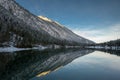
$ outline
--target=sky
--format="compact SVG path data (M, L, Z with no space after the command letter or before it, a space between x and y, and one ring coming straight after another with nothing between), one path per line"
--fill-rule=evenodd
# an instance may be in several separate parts
M120 38L120 0L16 0L19 4L28 10L32 13L38 16L44 16L49 18L60 23L61 24L65 26L71 30L75 33L81 36L94 41L98 43L107 41L114 40Z

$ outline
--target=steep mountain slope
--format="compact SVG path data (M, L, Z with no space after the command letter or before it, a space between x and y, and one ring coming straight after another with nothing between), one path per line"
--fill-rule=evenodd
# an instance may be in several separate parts
M51 20L44 17L38 17L32 14L28 11L22 7L17 3L13 0L0 0L0 13L1 11L0 18L1 22L0 27L1 28L0 30L1 34L3 32L3 28L9 31L4 31L5 36L4 34L0 35L0 43L4 43L6 42L15 46L20 46L22 45L27 46L33 44L49 44L66 45L75 45L88 44L92 44L93 42L84 38L81 37L75 34L71 31L63 26L56 22ZM9 37L4 39L3 37ZM11 27L12 29L14 31L11 31ZM6 26L6 28L3 27ZM11 36L12 34L12 38Z
M28 25L21 20L17 18L8 11L2 7L0 5L0 43L7 46L10 45L14 46L23 47L23 46L26 47L30 47L31 45L36 43L37 45L38 41L40 43L44 43L46 41L50 43L49 40L49 39L52 40L54 40L52 39L57 40L55 39L51 37L50 36L47 32L40 30L42 31L39 31L35 28L33 28ZM46 37L48 38L45 38Z

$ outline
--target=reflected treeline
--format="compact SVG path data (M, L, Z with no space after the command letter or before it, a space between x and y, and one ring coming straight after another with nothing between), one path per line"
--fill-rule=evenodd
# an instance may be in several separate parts
M120 50L107 49L87 49L89 50L100 51L108 53L115 55L120 56Z
M0 74L1 80L28 80L32 78L37 75L40 76L44 74L45 75L44 71L45 73L46 71L46 74L59 68L60 67L65 65L69 63L75 59L76 58L87 54L93 52L93 50L86 50L70 49L59 49L55 50L48 50L40 51L36 50L22 51L11 53L0 53Z
M120 56L120 50L110 50L100 49L102 50L98 50L100 51L109 53L115 55Z

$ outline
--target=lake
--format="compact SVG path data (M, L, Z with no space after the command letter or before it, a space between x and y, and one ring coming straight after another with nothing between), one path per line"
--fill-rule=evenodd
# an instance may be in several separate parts
M120 80L120 51L106 50L99 50L73 49L56 49L50 50L52 49L47 49L42 51L38 50L28 50L12 52L0 52L0 80Z

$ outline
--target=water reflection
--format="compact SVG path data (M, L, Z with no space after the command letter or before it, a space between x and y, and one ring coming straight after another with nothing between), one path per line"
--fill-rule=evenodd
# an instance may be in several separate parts
M69 63L73 61L75 59L82 56L87 54L93 52L93 50L86 50L70 49L59 49L57 50L48 50L40 51L36 50L22 51L10 53L0 53L0 76L1 80L28 80L36 76L38 76L39 77L50 73L50 72L58 70L60 67L64 66Z
M103 52L103 49L101 53L101 51L94 51L94 52L84 56L78 58L74 60L69 64L68 64L65 66L56 71L50 72L52 73L45 75L47 76L37 76L31 79L32 80L120 80L120 75L119 77L120 71L120 57L118 56L117 56L119 51L115 51L111 50L109 52L111 53Z
M108 50L102 49L104 50L97 50L100 51L108 53L115 55L120 56L120 50Z

